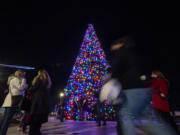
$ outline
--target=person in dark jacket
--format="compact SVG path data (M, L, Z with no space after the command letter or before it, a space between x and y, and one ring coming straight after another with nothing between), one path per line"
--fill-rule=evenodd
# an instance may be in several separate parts
M65 97L64 93L60 93L60 96L58 106L58 115L61 122L64 122L65 115L65 111L64 113L65 110L66 102L67 97Z
M51 87L51 80L49 76L47 71L43 70L40 70L38 73L38 74L34 79L32 83L32 86L29 90L29 91L32 95L31 105L30 116L30 126L29 135L41 135L40 129L42 124L48 121L49 108L48 91Z
M121 97L122 101L122 109L120 109L119 116L121 124L121 131L118 132L119 135L132 135L136 134L136 130L134 122L134 119L138 119L142 114L145 110L145 108L149 105L152 98L152 92L148 89L150 88L144 88L144 83L140 80L140 76L144 74L144 65L145 67L142 57L135 46L135 44L132 38L128 36L127 36L120 39L113 43L111 47L111 51L112 51L114 56L112 62L112 79L117 80L121 83L122 87L120 92L120 96L117 98ZM145 125L144 123L144 128L150 133L157 134L157 135L161 134L166 135L174 135L176 134L167 124L163 123L164 128L163 128L158 124L154 124L150 119ZM112 94L107 96L109 97L108 98L112 100L117 100L110 97ZM144 118L148 118L148 116L144 116ZM116 87L116 85L113 86ZM146 114L148 113L143 113Z
M114 42L111 48L112 54L113 54L112 63L112 78L116 78L117 79L121 82L122 88L124 90L134 88L143 88L144 86L142 82L139 78L144 72L143 61L142 57L135 47L135 44L132 37L130 37L126 36Z
M101 103L99 99L99 92L96 92L95 95L96 99L97 97L96 110L96 114L97 118L96 116L97 126L101 126L101 121L103 121L103 125L105 126L106 125L105 110L104 106L104 102Z

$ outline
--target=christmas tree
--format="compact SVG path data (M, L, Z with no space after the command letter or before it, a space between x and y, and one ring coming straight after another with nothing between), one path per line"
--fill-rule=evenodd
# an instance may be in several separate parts
M76 110L78 112L73 113L74 103L74 99L80 97L85 97L88 101L88 106L87 119L90 120L94 120L96 116L94 112L93 112L95 105L97 101L97 97L94 94L100 91L103 84L103 77L107 72L107 68L111 67L110 66L107 61L106 58L105 54L102 48L94 29L92 24L89 24L84 37L82 45L80 49L80 51L79 55L76 60L71 74L67 83L67 85L65 89L65 94L68 98L65 114L67 119L72 119L74 114L77 114L80 112ZM106 116L108 119L112 119L113 112L111 106L107 105L106 105L104 109L106 110ZM78 115L77 115L76 119L79 119Z

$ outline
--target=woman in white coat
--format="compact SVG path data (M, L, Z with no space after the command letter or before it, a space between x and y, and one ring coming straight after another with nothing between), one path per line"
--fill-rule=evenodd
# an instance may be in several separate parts
M5 108L4 116L3 117L0 121L0 135L6 135L7 130L9 125L11 122L13 117L17 110L17 107L12 105L13 104L12 101L12 96L22 96L24 88L27 86L26 83L26 79L24 77L24 72L20 70L17 70L15 73L14 77L9 77L8 80L9 88L9 92L6 97L2 106L3 107Z

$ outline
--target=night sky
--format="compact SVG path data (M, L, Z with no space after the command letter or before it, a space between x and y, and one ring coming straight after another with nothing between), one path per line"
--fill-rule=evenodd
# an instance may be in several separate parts
M49 71L54 83L52 95L56 95L58 91L64 87L69 76L74 62L82 42L88 23L93 23L95 30L109 61L111 55L109 49L112 42L118 38L127 35L133 35L139 48L146 59L148 66L148 74L150 74L152 70L157 69L163 72L170 81L171 85L170 89L171 101L173 105L176 109L180 109L179 88L179 76L180 76L178 64L179 64L179 37L180 33L179 28L179 16L178 4L172 1L166 2L156 2L150 1L140 2L123 1L119 0L118 2L106 1L88 1L84 2L70 1L62 2L61 0L49 1L44 0L42 1L35 0L31 1L26 1L12 0L5 3L0 2L0 63L7 64L11 64L33 66L37 68L44 68ZM33 76L34 72L29 72L29 76ZM7 70L3 68L1 72L5 72Z

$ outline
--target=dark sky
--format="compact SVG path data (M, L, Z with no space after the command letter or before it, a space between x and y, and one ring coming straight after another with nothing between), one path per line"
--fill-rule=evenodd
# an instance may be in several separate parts
M103 48L104 49L108 59L110 59L110 51L109 53L110 44L116 39L124 35L132 34L135 38L138 46L146 57L149 65L149 70L158 69L165 73L171 83L172 95L177 95L173 98L180 103L178 96L180 95L179 88L179 69L178 65L179 61L179 53L178 49L179 45L179 37L180 33L179 28L179 17L178 4L171 1L152 2L154 1L137 2L137 1L132 2L127 0L125 1L119 0L118 2L108 1L88 1L84 2L70 1L63 1L59 0L49 1L44 0L42 1L35 0L29 1L12 0L5 3L0 2L0 63L25 65L30 66L34 66L38 68L47 68L57 85L57 87L62 87L61 84L65 84L70 73L75 59L78 54L78 51L81 45L88 23L92 23L94 26ZM60 65L56 66L58 62Z

